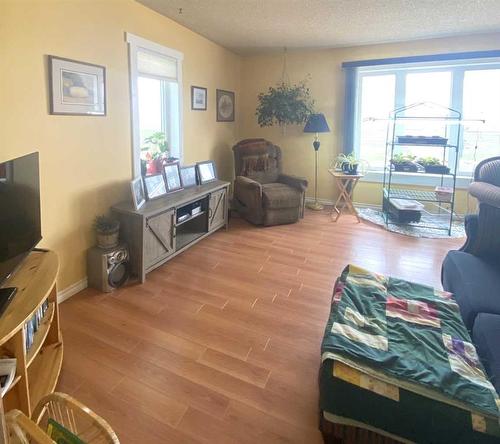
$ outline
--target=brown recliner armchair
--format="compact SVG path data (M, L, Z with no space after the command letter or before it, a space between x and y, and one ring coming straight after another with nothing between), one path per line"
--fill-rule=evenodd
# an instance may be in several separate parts
M264 139L248 139L238 142L233 148L236 178L234 185L234 195L233 204L235 208L245 219L254 224L267 226L292 223L303 217L304 209L305 192L307 188L307 180L299 177L288 175L282 173L282 163L281 148Z

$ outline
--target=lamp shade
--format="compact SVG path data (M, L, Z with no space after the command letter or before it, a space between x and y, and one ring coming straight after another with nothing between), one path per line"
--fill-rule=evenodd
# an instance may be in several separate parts
M330 129L328 125L325 116L321 112L317 114L311 114L308 119L304 128L304 132L309 133L319 133L330 132Z

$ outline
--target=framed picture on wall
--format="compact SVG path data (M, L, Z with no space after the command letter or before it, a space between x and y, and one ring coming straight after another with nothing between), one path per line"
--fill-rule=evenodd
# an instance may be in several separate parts
M198 174L198 178L200 185L201 185L217 180L217 176L216 169L215 165L213 161L209 160L210 161L198 162L196 165Z
M216 89L216 120L219 122L233 122L235 119L235 93L230 91Z
M197 185L196 166L194 165L189 165L191 166L186 166L180 167L181 181L183 188L189 188Z
M48 56L49 72L49 90L50 114L77 115L89 115L102 116L106 115L106 104L105 67L98 65L52 56Z
M207 89L202 87L195 86L191 86L191 110L207 110Z
M131 191L133 203L136 210L140 209L144 204L146 200L144 191L142 178L139 177L131 181Z
M161 197L167 193L165 182L162 173L148 176L144 176L143 178L147 199L150 200Z
M165 181L167 192L171 192L181 190L182 186L179 168L179 163L171 163L164 166Z

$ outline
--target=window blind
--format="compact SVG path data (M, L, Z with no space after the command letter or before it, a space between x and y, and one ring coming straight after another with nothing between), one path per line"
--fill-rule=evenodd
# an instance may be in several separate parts
M178 81L178 73L177 60L173 58L157 53L139 48L137 52L137 67L139 75L148 76L173 81Z

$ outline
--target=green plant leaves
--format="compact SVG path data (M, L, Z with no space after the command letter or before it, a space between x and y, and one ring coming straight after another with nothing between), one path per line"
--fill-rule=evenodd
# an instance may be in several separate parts
M292 85L285 84L284 82L279 83L274 87L269 87L267 93L261 93L257 96L259 102L256 111L258 123L261 127L277 125L281 126L291 124L303 124L309 115L314 112L314 101L310 96L310 90L306 86L306 82L303 81L298 84Z

